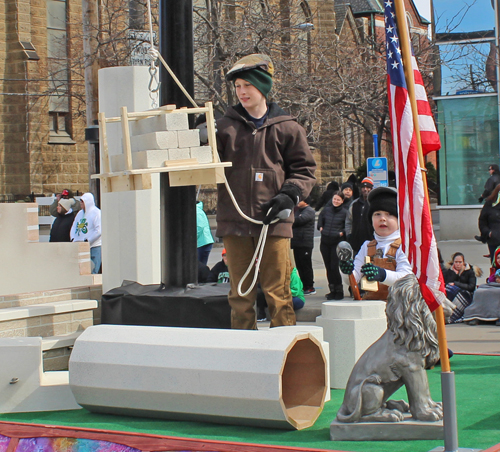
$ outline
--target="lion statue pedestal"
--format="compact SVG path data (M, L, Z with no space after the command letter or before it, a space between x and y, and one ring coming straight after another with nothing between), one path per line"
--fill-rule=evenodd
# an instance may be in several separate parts
M392 440L443 439L443 412L441 403L433 401L430 394L426 370L434 365L439 359L439 353L436 324L431 313L422 297L417 279L413 274L404 277L390 288L386 309L388 327L385 333L367 349L354 366L348 381L343 403L331 425L330 434L332 440ZM408 402L401 400L389 400L390 396L403 386L407 388Z

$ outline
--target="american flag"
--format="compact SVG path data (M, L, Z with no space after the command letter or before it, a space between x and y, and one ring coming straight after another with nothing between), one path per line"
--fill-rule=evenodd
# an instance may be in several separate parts
M403 67L400 44L396 26L394 0L385 0L385 16L389 109L390 114L396 177L398 189L398 201L400 232L403 247L419 283L423 297L433 312L443 302L445 297L444 283L439 264L436 241L433 232L428 199L425 195L418 155L417 143L414 131L413 118ZM433 123L420 73L418 79L425 97L426 108L421 94L418 103L419 121L424 116ZM430 128L423 126L427 136ZM414 73L418 72L415 60ZM435 150L439 147L427 151Z

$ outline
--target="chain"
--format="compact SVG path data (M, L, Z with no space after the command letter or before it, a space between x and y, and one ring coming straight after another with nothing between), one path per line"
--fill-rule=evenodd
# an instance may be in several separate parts
M149 96L151 100L151 108L156 109L158 106L160 83L158 79L158 68L153 61L149 68L150 78L148 87L149 91Z

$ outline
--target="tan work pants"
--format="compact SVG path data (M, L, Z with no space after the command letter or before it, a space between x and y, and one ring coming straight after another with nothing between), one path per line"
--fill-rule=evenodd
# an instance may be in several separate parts
M290 275L291 271L290 256L290 240L282 237L267 237L259 271L259 281L265 295L271 317L271 327L295 325L296 321L290 287ZM237 289L238 285L253 258L258 239L254 237L224 236L223 241L226 249L231 288L228 296L231 309L231 324L233 329L256 329L256 320L255 307L257 286L245 297L239 297ZM246 291L251 283L254 274L252 270L243 284L242 292Z

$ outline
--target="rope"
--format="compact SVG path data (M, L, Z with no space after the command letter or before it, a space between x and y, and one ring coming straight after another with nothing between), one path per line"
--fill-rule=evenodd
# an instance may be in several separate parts
M238 213L245 219L255 224L263 225L253 257L246 271L240 281L237 290L239 296L244 297L248 295L255 286L258 276L261 261L267 237L269 225L264 225L262 221L253 219L246 215L240 208L236 200L224 173L224 183L232 201ZM186 90L158 51L154 46L153 35L151 1L147 0L149 30L150 34L150 43L151 47L149 52L152 57L151 68L155 67L155 60L159 59L165 68L189 101L190 101L195 108L199 107ZM252 269L255 263L254 277L250 286L246 292L242 292L242 286ZM277 218L270 223L273 224L280 220ZM217 152L219 163L220 160Z

